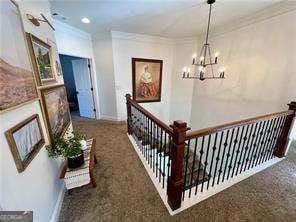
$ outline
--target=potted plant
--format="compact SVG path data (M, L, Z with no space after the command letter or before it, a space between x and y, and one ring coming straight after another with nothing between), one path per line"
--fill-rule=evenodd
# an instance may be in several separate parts
M75 168L79 167L84 164L84 157L83 152L85 141L85 136L82 134L78 132L73 132L73 136L69 136L68 138L61 137L56 135L54 136L51 144L46 146L49 156L53 158L62 157L66 159L67 159L67 163L69 168Z

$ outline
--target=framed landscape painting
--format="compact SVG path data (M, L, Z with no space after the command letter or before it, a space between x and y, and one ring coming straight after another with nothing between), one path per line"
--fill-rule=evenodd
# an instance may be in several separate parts
M1 4L0 22L1 38L0 63L0 112L13 108L15 108L25 103L38 99L38 96L32 67L30 61L29 52L26 43L26 39L20 12L17 5L14 1L3 1Z
M49 133L51 140L55 136L60 136L64 134L68 127L71 121L66 91L64 85L55 85L53 86L49 86L51 87L41 89L41 93L42 103L44 109L45 117L46 120Z
M6 137L12 153L18 172L23 172L25 169L34 158L45 143L43 134L40 123L39 116L35 114L5 132Z
M161 101L161 95L162 75L162 71L163 61L161 60L148 59L138 58L132 58L132 77L133 95L133 99L138 102L157 102Z
M40 39L33 35L29 33L26 33L27 41L29 46L30 54L33 66L34 71L38 85L45 85L48 83L54 82L56 81L55 76L53 70L51 50L51 46L44 42Z

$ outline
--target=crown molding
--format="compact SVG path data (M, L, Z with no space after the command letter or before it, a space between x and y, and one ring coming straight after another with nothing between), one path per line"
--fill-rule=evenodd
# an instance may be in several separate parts
M82 38L86 40L91 40L91 34L81 30L77 28L62 22L56 19L54 19L54 26L56 30L56 32L66 33L67 34L72 33L69 35L73 35L77 37Z
M148 35L133 33L121 32L112 30L111 33L112 39L118 39L134 41L151 43L158 44L165 44L172 45L174 44L174 40L170 38L167 38L158 36Z
M295 11L296 9L296 2L294 1L290 1L287 0L280 2L265 8L247 16L242 17L231 22L226 24L215 27L213 29L210 34L211 38L231 32L239 29L245 27L274 18L274 17L278 16ZM201 38L204 34L200 34L197 38Z

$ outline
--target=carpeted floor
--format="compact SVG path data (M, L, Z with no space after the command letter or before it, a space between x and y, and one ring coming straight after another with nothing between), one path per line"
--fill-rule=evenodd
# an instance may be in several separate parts
M74 128L79 129L87 134L88 137L95 137L97 142L96 149L98 160L95 170L95 175L98 186L94 189L89 186L84 187L75 192L70 195L66 194L64 200L60 217L60 221L74 222L111 221L129 221L133 222L138 221L197 221L202 222L251 221L249 222L262 221L270 222L275 221L296 221L296 152L291 152L286 159L276 165L261 172L180 213L174 216L170 216L127 137L126 132L126 128L124 124L84 119L73 117Z

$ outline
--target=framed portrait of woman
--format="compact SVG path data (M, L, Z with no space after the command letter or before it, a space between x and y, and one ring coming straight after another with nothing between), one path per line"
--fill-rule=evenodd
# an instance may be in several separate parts
M163 61L159 60L139 58L132 58L132 75L133 97L134 100L141 103L146 102L160 102L161 100L162 73Z

